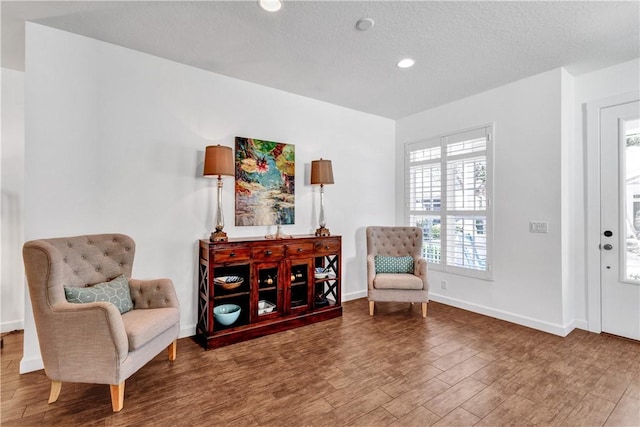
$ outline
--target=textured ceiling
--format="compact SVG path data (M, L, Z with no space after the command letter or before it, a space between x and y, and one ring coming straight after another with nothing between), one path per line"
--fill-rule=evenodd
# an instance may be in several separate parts
M256 1L198 1L112 2L2 1L2 67L24 69L24 21L28 20L105 41L218 73L381 116L396 119L561 66L576 75L640 57L640 2L582 1L465 2L460 1L285 1L280 13L270 14L259 9ZM367 32L356 31L355 22L363 16L375 19L375 26ZM413 56L417 65L405 71L394 65L403 56Z

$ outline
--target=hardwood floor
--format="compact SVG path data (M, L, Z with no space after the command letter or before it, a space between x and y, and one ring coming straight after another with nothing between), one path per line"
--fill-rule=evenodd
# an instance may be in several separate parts
M387 426L497 426L501 425L640 426L640 343L578 330L562 338L430 301L427 319L421 319L420 304L376 303L376 315L369 318L367 302L363 299L344 303L344 317L205 352L190 339L179 339L177 361L168 363L164 352L126 381L124 410L112 414L108 386L64 383L58 402L47 405L50 384L43 371L18 375L18 367L22 352L22 334L5 335L1 367L1 425L6 426L119 426L123 425L184 426Z

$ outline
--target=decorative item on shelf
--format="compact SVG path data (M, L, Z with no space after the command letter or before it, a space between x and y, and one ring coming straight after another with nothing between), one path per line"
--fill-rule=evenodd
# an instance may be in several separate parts
M224 304L214 307L214 316L216 320L221 324L226 326L231 325L236 322L240 315L241 311L241 307L235 304Z
M317 308L324 307L329 305L328 301L322 292L320 292L315 295L315 307Z
M291 280L293 283L296 279L296 275L292 273L291 276Z
M310 181L312 185L320 184L320 202L319 227L314 234L317 236L330 236L330 232L326 227L326 222L324 210L324 184L334 184L334 181L332 169L332 165L330 160L325 160L321 159L312 161L311 166L311 177Z
M276 226L277 226L275 234L265 236L266 239L285 239L290 238L292 237L281 232L281 223L282 222L280 218L281 216L281 212L279 209L276 215L277 215Z
M317 267L314 271L315 278L319 279L323 279L328 277L329 274L325 268L321 267Z
M215 146L207 146L205 154L203 176L217 176L217 203L215 231L211 233L210 240L214 242L222 242L228 240L227 234L223 232L224 224L224 220L222 210L222 176L235 176L232 148L224 146L217 145Z
M276 308L275 304L265 300L260 300L258 303L258 314L261 315L265 314L270 313Z
M268 276L266 280L265 281L266 284L268 285L272 285L274 282L272 278L270 277L272 276Z
M214 278L214 283L219 286L226 290L231 290L235 289L241 285L244 281L244 279L238 276L222 276Z

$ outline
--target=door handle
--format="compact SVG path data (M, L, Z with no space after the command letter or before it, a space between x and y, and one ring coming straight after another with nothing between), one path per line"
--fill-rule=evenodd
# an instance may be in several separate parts
M602 247L602 249L607 250L612 250L613 246L610 244L604 244Z

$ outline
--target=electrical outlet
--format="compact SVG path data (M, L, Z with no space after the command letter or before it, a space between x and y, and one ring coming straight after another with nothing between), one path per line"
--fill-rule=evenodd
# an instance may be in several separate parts
M447 281L445 280L441 280L441 288L443 289L447 289Z
M538 221L532 221L530 222L529 223L529 232L534 233L548 233L548 222Z

